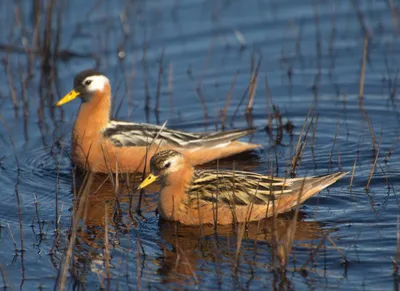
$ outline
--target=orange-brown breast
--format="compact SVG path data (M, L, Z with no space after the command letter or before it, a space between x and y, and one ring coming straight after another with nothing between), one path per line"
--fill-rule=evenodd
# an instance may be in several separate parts
M175 172L170 174L161 184L162 189L160 193L159 201L158 206L158 210L161 216L166 220L179 221L179 217L187 211L186 203L187 197L186 190L190 183L192 179L194 170L192 166L185 160L185 164L183 164L181 169Z

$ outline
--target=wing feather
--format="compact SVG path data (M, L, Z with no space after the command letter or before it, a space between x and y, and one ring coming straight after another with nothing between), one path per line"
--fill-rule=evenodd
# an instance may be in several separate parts
M255 173L235 171L196 170L188 194L189 197L188 202L195 200L199 197L204 200L215 202L220 201L233 203L241 205L258 204L264 205L268 203L278 195L288 194L292 192L291 186L291 179L287 180L280 178L270 177Z
M223 146L230 142L246 135L250 134L254 130L237 130L224 132L208 133L191 133L164 128L161 126L142 123L133 123L118 121L111 121L103 131L103 135L111 140L117 147L128 146L147 146L151 143L163 145L170 145L176 147L196 148L201 147L218 147Z

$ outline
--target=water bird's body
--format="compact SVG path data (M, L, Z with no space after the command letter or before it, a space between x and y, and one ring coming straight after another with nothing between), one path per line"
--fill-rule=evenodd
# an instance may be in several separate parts
M174 149L185 154L194 165L202 164L214 160L257 148L259 145L250 143L240 142L236 140L251 133L253 130L237 130L225 132L201 133L190 133L168 129L164 127L149 124L117 121L110 119L111 105L111 89L109 79L102 74L93 70L89 70L79 73L74 80L74 89L58 102L55 106L60 106L80 96L82 102L73 128L72 141L72 161L81 168L97 172L141 172L145 169L149 169L148 164L151 158L157 151L165 149Z
M139 189L143 188L157 180L161 179L161 186L158 210L161 216L165 219L180 222L187 225L208 224L226 224L259 220L277 214L288 211L335 182L346 174L342 172L320 176L289 179L267 176L256 173L240 171L202 170L196 170L185 156L173 150L166 150L154 155L150 164L150 175L139 185Z

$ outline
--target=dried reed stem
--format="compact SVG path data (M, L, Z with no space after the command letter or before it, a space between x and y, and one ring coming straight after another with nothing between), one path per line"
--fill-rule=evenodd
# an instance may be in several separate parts
M368 192L369 189L369 186L373 175L375 171L376 166L379 155L380 150L382 141L382 131L384 130L381 130L381 135L379 144L373 164L373 165L370 172L367 184L365 188Z
M252 55L251 66L250 78L248 94L249 95L248 102L246 108L246 113L250 113L252 111L255 93L256 93L257 84L258 74L258 69L256 72L254 69L254 60L255 54L254 51ZM259 63L261 63L261 59L263 59L260 57Z
M341 256L343 261L343 262L347 262L346 256L344 254L337 246L336 244L329 235L326 237L327 239L337 251Z
M399 266L398 268L398 263L400 260L400 216L398 216L397 219L397 226L396 237L397 239L396 254L393 260L393 274L398 274Z
M368 50L368 44L369 40L368 35L365 35L364 42L363 54L362 65L360 75L359 94L359 102L361 108L363 103L364 89L365 75L366 65Z
M106 202L104 205L104 221L105 229L104 238L105 250L104 258L106 273L106 278L109 279L111 278L110 269L110 255L109 248L108 229L109 220L108 217L108 206Z
M352 188L355 172L357 160L357 157L354 161L353 170L352 168L352 173L350 183L349 189L350 187L350 192L352 192Z
M313 123L314 117L315 116L312 117L310 122L306 130L305 135L304 133L305 127L307 123L307 121L311 113L311 111L313 107L313 105L311 105L304 121L302 127L296 147L294 154L292 158L291 167L291 177L295 176L295 170L300 160L299 159L302 155L302 153L305 149L306 139L310 128Z
M236 83L237 78L239 73L239 69L235 74L234 78L231 85L230 89L228 93L224 108L223 109L221 113L221 122L222 128L224 128L226 117L227 111L230 103L233 90Z
M339 117L336 125L336 129L333 142L332 144L332 148L331 149L329 161L328 168L328 172L330 172L331 166L332 165L333 151L335 146L338 133L339 127L339 123L340 119Z
M143 56L142 67L144 75L144 79L145 97L145 106L144 108L146 111L150 109L150 101L151 97L149 91L148 77L147 66L147 42L145 39L143 46Z
M397 143L400 137L400 136L397 136L391 147L388 151L384 159L382 160L386 163L388 159L391 155L391 154Z
M272 96L268 81L267 74L265 74L265 85L267 104L268 125L268 129L271 133L272 131L272 107L273 103L272 100Z
M173 65L171 62L170 64L168 78L168 87L169 97L171 113L175 112L174 111L173 100Z
M163 65L164 55L165 49L163 49L161 55L159 69L157 83L156 98L155 111L157 112L159 111L160 99L161 90L162 82L162 76L164 69L163 70Z
M365 114L368 124L371 137L372 143L372 149L375 153L376 149L376 140L372 125L371 121L367 113L365 111Z
M0 262L0 273L2 277L4 290L9 290L7 289L14 290L10 284L8 278L4 269L3 265Z

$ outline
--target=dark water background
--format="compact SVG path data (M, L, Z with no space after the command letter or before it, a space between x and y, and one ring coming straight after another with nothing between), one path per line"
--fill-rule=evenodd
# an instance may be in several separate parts
M399 198L397 193L400 165L399 147L396 142L399 135L399 99L397 89L400 49L399 37L400 3L396 1L301 0L203 1L16 1L6 0L0 2L0 55L2 62L0 81L0 286L7 290L49 290L60 284L60 269L66 261L72 222L75 184L69 146L70 134L79 103L75 102L56 110L50 106L71 89L74 75L83 69L98 66L111 80L115 97L114 115L121 119L162 124L168 118L168 127L191 131L207 131L221 129L221 112L237 72L225 123L225 128L265 127L271 114L266 87L267 82L272 102L280 112L283 124L293 124L293 132L282 130L282 141L275 146L276 135L280 133L274 120L272 137L264 130L257 131L250 139L264 146L255 156L242 156L224 163L227 168L235 164L250 170L284 176L287 163L291 160L305 118L312 104L313 124L298 172L298 176L322 174L339 170L352 171L356 161L354 179L350 190L350 175L309 200L301 207L292 249L285 272L277 271L271 234L272 221L267 221L262 233L250 226L242 239L234 227L223 228L216 234L210 229L186 228L158 221L154 211L157 194L146 195L142 207L146 221L129 216L129 193L133 185L122 180L118 192L110 179L98 177L93 182L85 214L86 220L78 228L64 287L68 289L158 289L259 288L304 290L329 289L399 290L399 278L394 262L399 262ZM253 109L250 115L245 114L250 76L260 60ZM276 224L283 241L294 213L277 218ZM363 51L367 48L362 104L359 98ZM366 187L376 157L376 166L367 192ZM160 100L158 115L154 111L157 95ZM144 110L146 96L150 98L149 111ZM113 216L117 207L120 211L118 220ZM136 194L131 207L137 207ZM199 97L203 98L206 110L202 107ZM105 228L104 217L110 221ZM246 100L240 105L243 94Z

